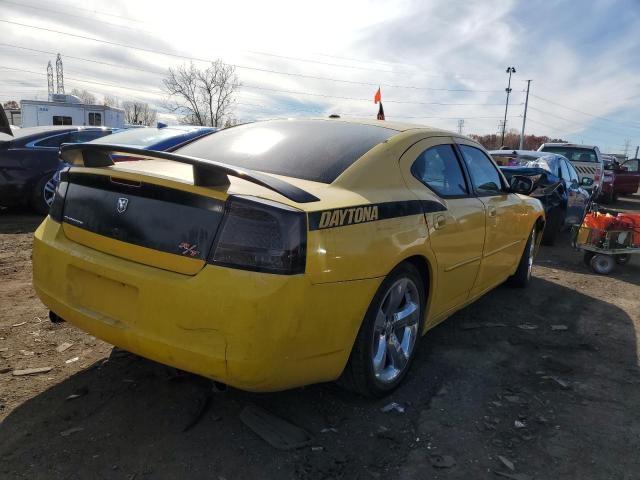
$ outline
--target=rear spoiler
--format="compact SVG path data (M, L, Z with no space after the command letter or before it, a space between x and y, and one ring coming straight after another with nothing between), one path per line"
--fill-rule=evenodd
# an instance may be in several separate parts
M13 137L13 133L10 127L10 124L7 117L3 107L1 105L0 108L0 134L6 134ZM3 135L0 135L0 140L6 140Z
M295 202L304 203L319 201L317 197L289 183L266 174L246 169L242 169L220 162L172 153L121 146L83 143L85 144L63 144L60 149L60 158L65 162L75 166L96 167L107 167L115 164L112 158L113 154L126 154L130 156L140 157L141 160L148 159L162 159L191 165L193 169L194 185L198 186L215 187L229 185L229 177L236 177L272 190Z

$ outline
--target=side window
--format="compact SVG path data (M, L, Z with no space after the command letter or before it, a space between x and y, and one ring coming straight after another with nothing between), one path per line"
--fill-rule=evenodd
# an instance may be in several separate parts
M573 166L570 162L566 162L570 177L569 177L572 182L574 181L578 183L579 183L579 177Z
M72 132L68 141L71 143L82 143L90 141L110 134L110 131L96 130L90 131L82 131Z
M35 143L34 144L35 147L59 147L63 143L69 142L69 133L64 133L66 134L57 135L50 137L46 138Z
M102 120L101 113L94 112L90 112L88 115L88 120L89 126L101 126L102 124Z
M570 174L566 163L564 160L560 160L559 165L560 163L561 178L565 180L570 183Z
M484 152L477 148L465 145L459 146L471 177L471 181L475 189L479 194L492 195L502 193L502 180L496 168Z
M623 166L625 166L629 172L639 172L640 170L640 162L637 160L630 160L628 161L623 163Z
M53 125L72 125L72 117L68 116L53 116Z
M439 145L426 150L416 159L411 168L411 172L414 177L433 190L440 196L445 197L468 195L468 189L459 163L452 145Z

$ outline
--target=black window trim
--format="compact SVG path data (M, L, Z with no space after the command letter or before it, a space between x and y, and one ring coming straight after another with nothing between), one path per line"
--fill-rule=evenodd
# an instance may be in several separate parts
M449 143L445 142L432 145L421 151L420 153L411 164L410 171L411 175L438 197L444 199L450 199L473 198L474 194L473 190L470 186L470 178L461 158L459 152L455 143ZM417 177L413 172L413 168L419 157L429 150L436 147L441 146L442 145L447 145L451 146L455 157L461 170L462 175L465 182L465 186L467 190L467 194L455 195L445 195L440 193Z
M496 165L492 157L487 153L477 146L464 143L459 144L456 140L455 144L455 149L464 166L464 170L468 176L468 180L475 197L480 198L503 195L507 195L511 193L508 188L508 183L504 175ZM461 145L476 149L483 153L488 159L498 174L502 187L499 193L487 193L479 192L471 179L471 175L469 171L460 148Z

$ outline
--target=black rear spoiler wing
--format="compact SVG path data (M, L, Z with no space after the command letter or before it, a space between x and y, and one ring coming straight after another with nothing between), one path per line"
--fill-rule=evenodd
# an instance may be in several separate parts
M3 107L0 104L0 134L6 134L12 136L13 136L13 133L10 127L10 124L7 117ZM2 135L0 135L0 140L3 140Z
M243 169L219 162L166 152L154 151L122 146L83 143L85 144L63 144L60 148L60 158L65 162L75 166L96 167L106 167L115 165L112 155L125 154L130 157L140 157L140 160L151 159L162 159L191 165L193 169L194 185L198 186L215 187L229 185L229 177L236 177L272 190L295 202L304 203L319 201L317 197L289 183L266 174L247 169Z

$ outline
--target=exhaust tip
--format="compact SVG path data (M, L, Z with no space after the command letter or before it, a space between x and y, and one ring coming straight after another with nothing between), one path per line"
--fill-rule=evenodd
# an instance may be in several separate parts
M52 311L49 311L49 318L52 323L61 323L65 322L65 320Z

